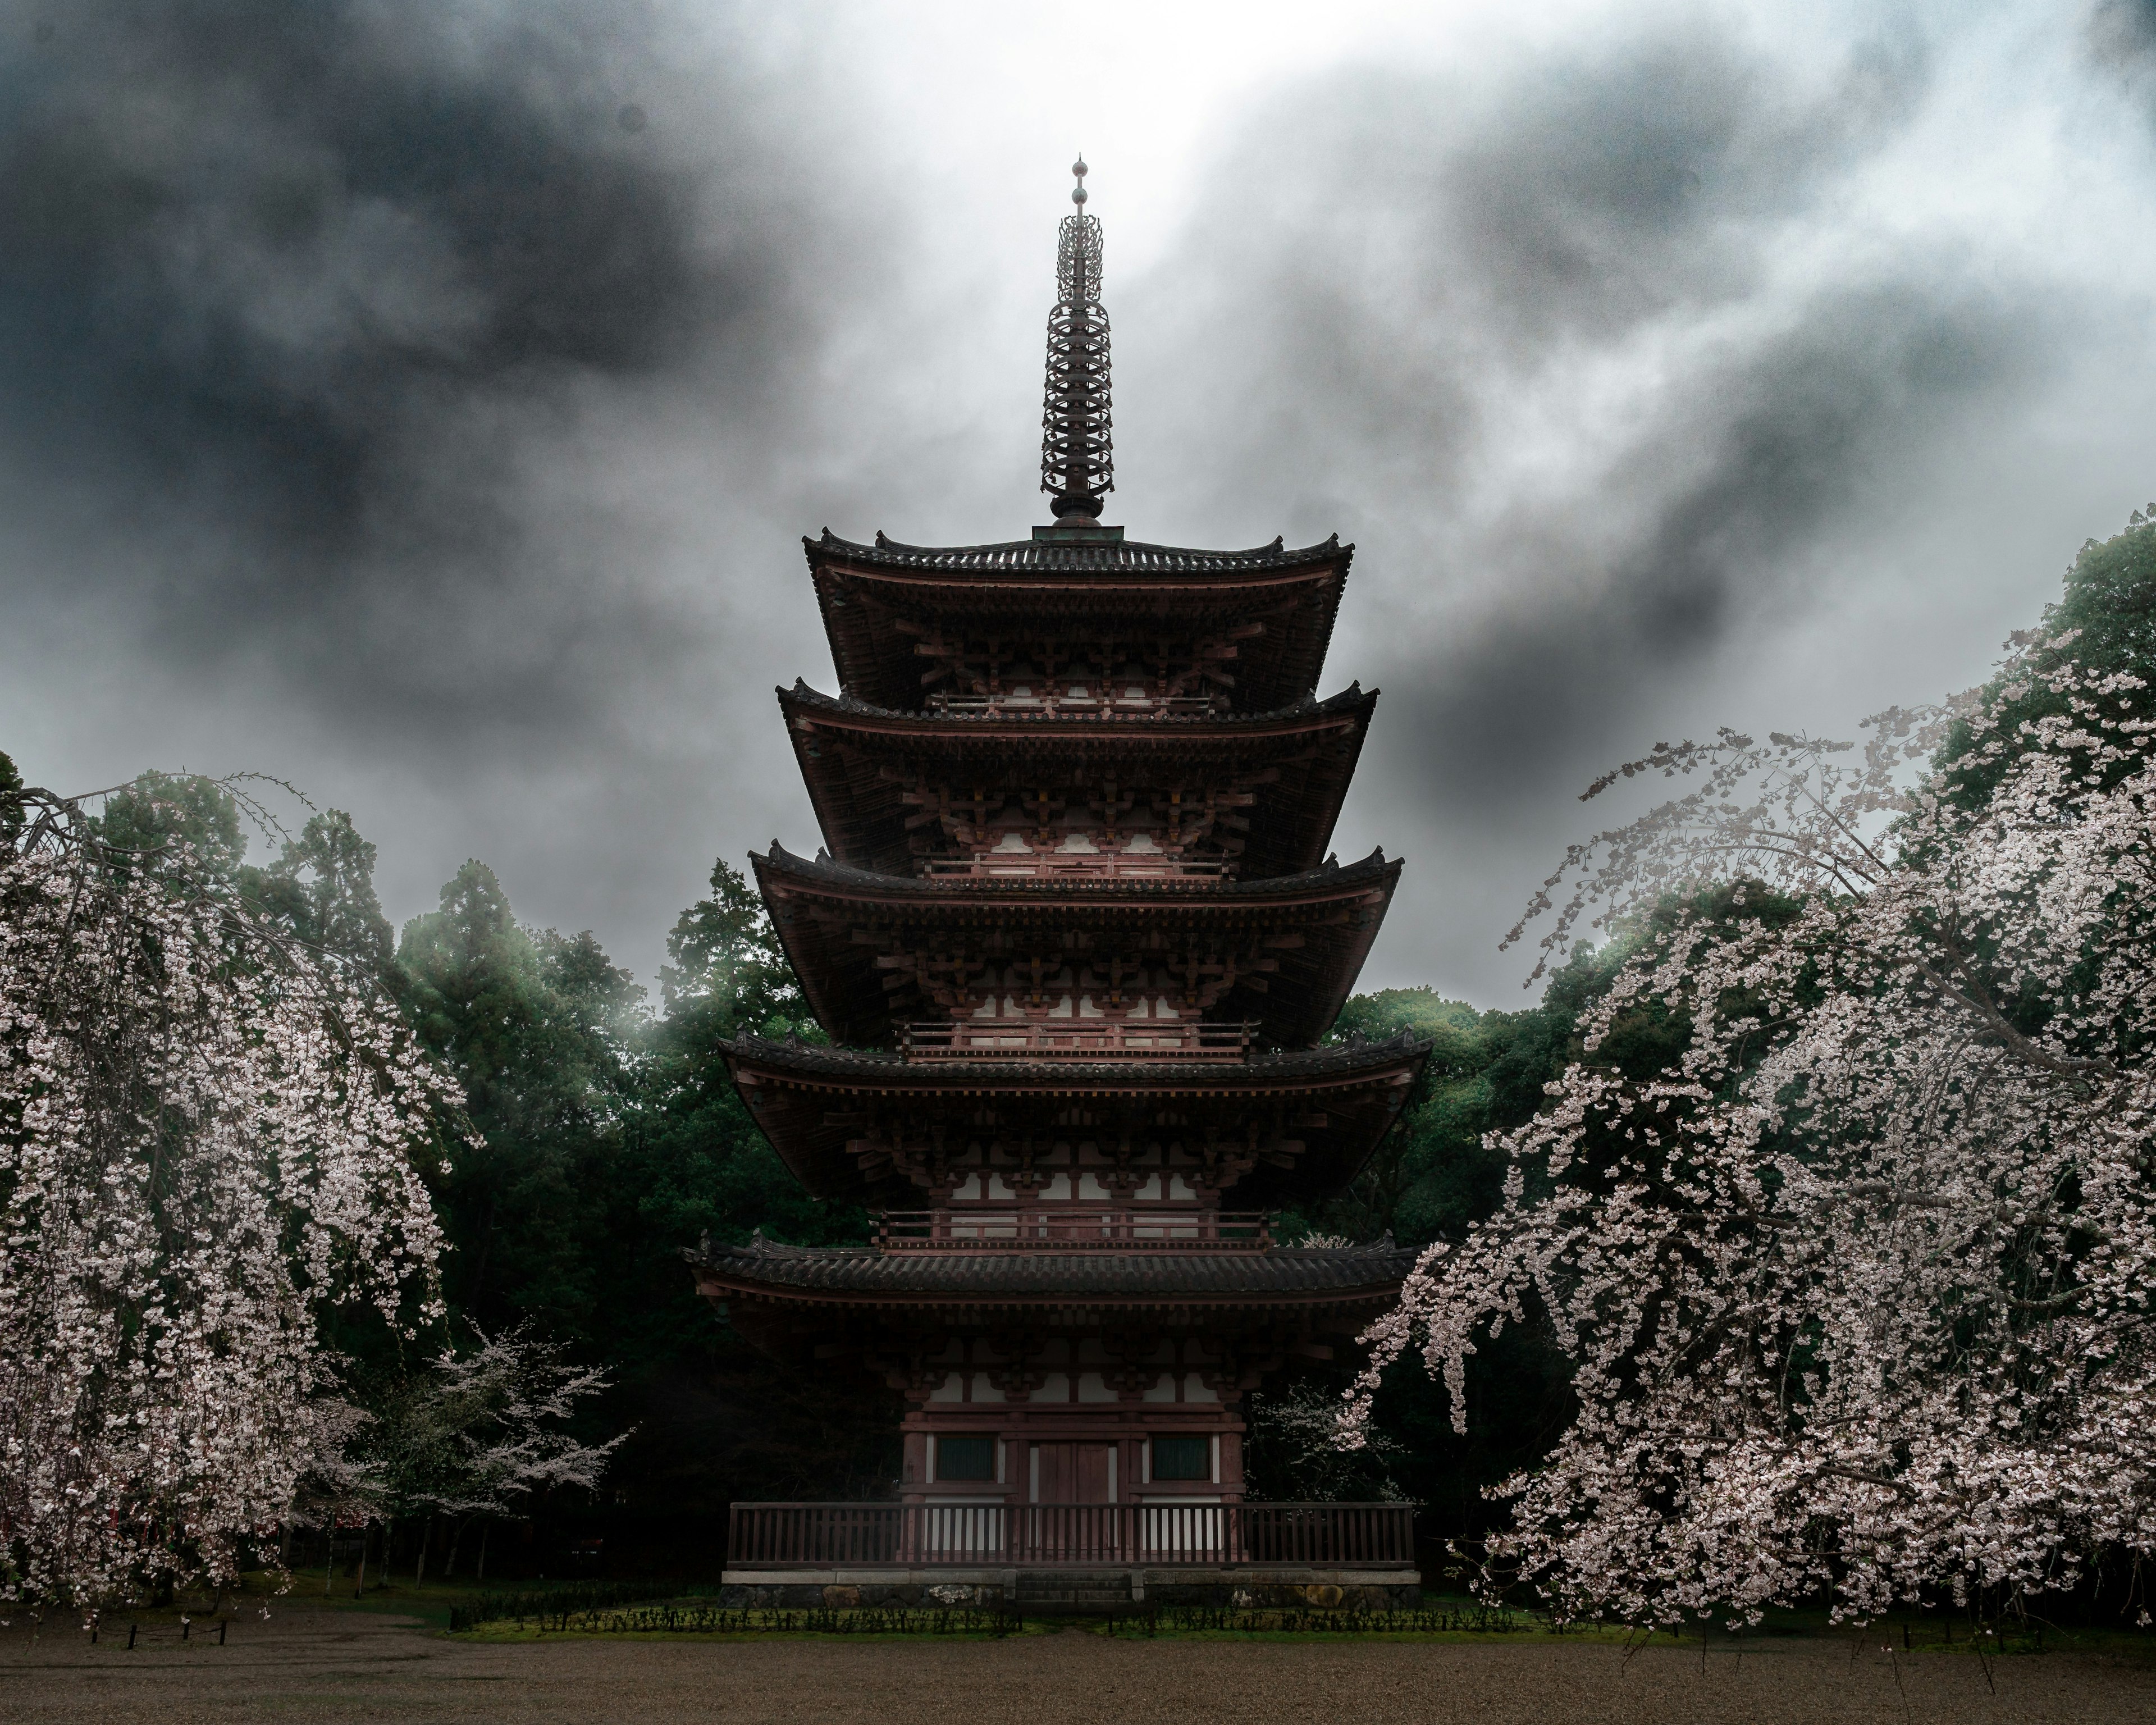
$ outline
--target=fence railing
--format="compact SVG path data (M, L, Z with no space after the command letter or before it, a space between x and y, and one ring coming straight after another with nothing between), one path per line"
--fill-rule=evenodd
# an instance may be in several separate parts
M880 1250L1264 1250L1271 1246L1271 1213L1147 1208L970 1208L881 1212L876 1241Z
M1251 1046L1253 1026L1245 1023L1204 1023L1194 1020L1065 1020L1040 1021L932 1021L909 1024L903 1032L902 1050L910 1059L1023 1060L1050 1057L1060 1060L1159 1059L1231 1061L1245 1058Z
M1414 1563L1413 1505L1399 1503L1312 1504L1168 1502L1135 1504L860 1503L736 1503L731 1510L727 1565L735 1568L901 1567L1071 1564L1409 1566Z
M1219 861L1186 860L1157 853L1024 853L990 851L965 856L921 859L916 865L922 878L938 881L1041 879L1079 881L1105 880L1182 880L1197 884L1217 884L1229 876L1229 866Z
M1060 694L954 696L938 693L927 696L926 709L941 714L1085 716L1099 717L1174 716L1203 716L1217 710L1213 696L1158 696L1149 692L1143 696L1074 696Z

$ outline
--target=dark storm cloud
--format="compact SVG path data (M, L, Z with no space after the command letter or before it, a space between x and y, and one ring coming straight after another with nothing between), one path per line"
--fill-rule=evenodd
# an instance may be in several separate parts
M1350 145L1368 160L1399 164L1402 213L1422 236L1417 287L1476 320L1478 336L1531 353L1560 338L1606 340L1677 305L1726 299L1756 284L1753 235L1762 223L1797 214L1829 178L1865 155L1908 116L1925 85L1926 59L1914 44L1870 44L1851 56L1826 90L1801 96L1783 86L1787 74L1697 28L1676 38L1629 44L1590 61L1548 61L1473 102L1434 101L1435 90L1395 89L1378 109L1399 130L1383 139L1358 126Z
M2046 334L2011 288L1972 286L1957 261L1898 258L1794 289L1778 277L1779 249L1921 111L1930 60L1917 44L1866 43L1825 74L1801 74L1691 23L1681 33L1579 46L1522 64L1480 88L1365 70L1298 92L1296 133L1247 138L1204 250L1159 272L1172 294L1199 275L1210 329L1263 332L1231 353L1199 336L1201 365L1235 379L1234 409L1186 444L1233 452L1212 473L1219 506L1286 511L1304 534L1337 526L1365 542L1359 606L1384 617L1372 664L1391 694L1373 760L1388 785L1491 808L1514 796L1542 797L1619 722L1656 711L1674 673L1696 665L1789 583L1833 526L1920 468L1969 411L1987 412L2028 382ZM1624 412L1591 424L1594 391L1630 367ZM1255 222L1232 205L1254 176L1280 220ZM1507 439L1543 443L1548 461L1508 467Z
M2143 87L2156 76L2156 4L2150 0L2100 0L2088 13L2087 37L2092 55L2098 64Z
M1804 557L1838 523L1906 483L1974 409L2029 382L2046 341L2024 305L1905 286L1820 295L1781 333L1702 368L1661 424L1645 432L1594 495L1558 506L1523 500L1503 511L1473 546L1478 581L1502 583L1527 602L1501 604L1479 627L1393 661L1393 732L1379 757L1423 793L1470 798L1483 810L1527 798L1548 803L1563 770L1581 771L1598 752L1640 744L1621 727L1653 717L1672 678L1700 670L1717 644L1801 574ZM1553 569L1572 578L1536 595L1537 575Z
M815 299L800 289L816 172L802 131L787 145L747 81L669 57L680 23L632 0L536 0L502 8L429 0L172 0L12 12L0 59L0 425L18 545L43 508L74 512L68 603L105 590L146 654L289 678L363 726L438 722L454 713L570 718L609 665L665 650L670 622L649 594L613 593L603 611L576 590L601 573L535 533L533 501L584 481L532 459L605 392L706 386L721 421L762 413L773 372L814 340ZM16 558L18 614L40 599Z
M1825 576L1907 542L1918 500L1943 495L1955 455L1989 434L2005 446L2071 346L2076 294L1910 227L1900 234L1864 216L1867 183L1928 116L1937 46L1889 36L1806 60L1774 57L1696 18L1662 16L1458 76L1351 68L1281 93L1229 146L1208 208L1120 321L1124 350L1157 339L1173 451L1204 451L1182 506L1189 518L1356 539L1358 566L1332 671L1386 690L1341 842L1405 850L1413 863L1378 961L1380 980L1431 980L1490 999L1523 970L1496 953L1496 938L1567 841L1593 819L1573 799L1591 777L1661 737L1751 721L1721 679L1828 603ZM1944 692L1898 685L1874 704Z
M1916 108L1927 85L1927 58L1918 44L1866 44L1818 90L1794 90L1789 73L1697 24L1642 41L1585 44L1476 80L1351 69L1293 92L1291 129L1270 113L1239 140L1183 253L1158 274L1138 316L1175 327L1171 346L1203 354L1204 382L1192 398L1226 407L1207 444L1231 453L1225 485L1255 479L1261 495L1307 485L1311 459L1424 485L1450 482L1450 458L1475 448L1486 399L1544 364L1620 341L1646 322L1741 300L1758 288L1764 242L1888 137Z
M970 152L1005 147L1007 27L985 13L964 64L923 59L904 9L731 8L725 0L187 0L23 8L0 0L0 742L48 783L105 783L148 764L275 772L352 811L382 847L384 901L408 915L469 855L497 865L524 916L599 932L644 973L717 851L816 840L767 691L825 662L793 536L819 525L961 543L1024 521L1044 254L1009 264L980 236L1019 233ZM1998 485L1957 549L2017 516L2019 549L1969 556L1996 599L1974 653L2035 613L1999 569L2109 495L2121 425L2146 422L2138 254L2046 256L2144 206L2148 146L2119 90L2156 117L2156 6L2096 4L2050 27L2054 59L2025 69L2021 27L1952 20L1851 44L1834 18L1753 32L1686 0L1419 71L1414 50L1240 88L1209 66L1190 94L1219 121L1218 168L1152 269L1128 270L1109 202L1121 516L1137 537L1224 545L1342 533L1361 546L1329 676L1387 688L1340 842L1405 850L1414 861L1377 958L1379 973L1499 999L1521 970L1491 949L1582 814L1577 788L1654 737L1755 720L1729 696L1825 616L1854 571L1962 614L1936 567L1966 451ZM1060 197L1061 141L1045 155L1035 248ZM1122 172L1142 176L1152 119L1127 129ZM1927 671L1871 704L1951 687ZM2011 136L1967 177L1958 150ZM1022 268L1024 316L997 310Z

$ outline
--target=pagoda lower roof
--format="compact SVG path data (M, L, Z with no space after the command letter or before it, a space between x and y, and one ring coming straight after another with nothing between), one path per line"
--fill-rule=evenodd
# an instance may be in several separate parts
M709 1248L689 1254L705 1294L845 1300L847 1303L927 1304L1019 1299L1048 1303L1296 1304L1365 1300L1397 1291L1419 1257L1415 1250L1384 1245L1199 1253L884 1251L867 1247L801 1247L757 1239L743 1246Z
M910 868L908 777L934 780L940 774L1113 771L1127 789L1173 777L1196 790L1241 776L1263 779L1242 840L1246 874L1286 874L1311 868L1324 855L1355 770L1378 692L1356 685L1322 700L1311 698L1270 712L1224 716L1029 716L1010 714L941 716L882 708L846 696L830 696L799 683L776 691L826 845L841 860L870 868Z
M1124 541L1119 528L1046 529L1028 540L943 548L900 544L879 533L871 545L843 540L829 531L803 542L842 687L901 706L918 694L918 665L910 642L890 626L894 618L988 630L1201 634L1260 620L1263 632L1239 646L1237 675L1242 698L1254 705L1276 705L1317 684L1354 547L1332 537L1317 545L1287 549L1281 541L1240 551L1214 551Z
M1254 1022L1261 1041L1292 1046L1312 1043L1336 1019L1375 940L1404 865L1377 850L1358 862L1261 880L1073 882L1065 880L986 878L959 885L871 871L793 855L774 841L769 853L750 858L781 942L816 1019L839 1042L882 1044L895 1041L900 1024L942 1015L916 985L896 980L890 960L916 948L966 952L984 963L1022 962L1035 949L1055 954L1058 969L1074 953L1067 937L1079 934L1104 962L1123 946L1168 964L1178 952L1202 949L1217 956L1243 949L1235 979L1203 1013L1209 1020Z
M1404 1032L1382 1043L1355 1041L1288 1052L1259 1052L1236 1062L907 1060L896 1052L774 1041L752 1035L716 1044L755 1121L802 1185L819 1197L908 1208L917 1191L891 1170L867 1168L849 1152L860 1111L903 1111L964 1121L986 1107L1019 1123L1029 1114L1048 1117L1075 1104L1106 1117L1175 1111L1194 1137L1214 1117L1234 1137L1252 1115L1292 1108L1322 1111L1322 1123L1298 1123L1301 1148L1289 1158L1255 1168L1233 1188L1238 1208L1262 1209L1319 1201L1344 1187L1359 1171L1395 1121L1430 1050L1430 1041Z

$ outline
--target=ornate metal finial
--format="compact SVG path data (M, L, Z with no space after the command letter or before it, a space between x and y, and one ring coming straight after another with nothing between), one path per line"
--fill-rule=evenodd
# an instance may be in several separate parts
M1103 242L1100 220L1085 213L1086 165L1081 156L1071 168L1077 182L1070 196L1076 210L1060 224L1057 270L1059 297L1049 322L1041 489L1051 495L1051 510L1058 520L1099 517L1106 493L1113 489L1110 392L1109 321L1100 300Z

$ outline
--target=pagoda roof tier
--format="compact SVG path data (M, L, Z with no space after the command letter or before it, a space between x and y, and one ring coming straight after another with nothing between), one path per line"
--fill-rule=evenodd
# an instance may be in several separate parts
M844 863L895 871L912 867L911 833L920 826L921 787L948 779L1113 777L1122 789L1183 788L1192 796L1247 782L1258 788L1237 818L1249 823L1240 840L1242 872L1251 876L1308 870L1324 856L1357 764L1378 691L1354 685L1332 696L1250 716L1034 717L1009 715L929 716L822 694L800 683L777 693L827 846Z
M878 1131L913 1122L948 1122L947 1140L1074 1137L1176 1137L1199 1145L1212 1133L1240 1144L1257 1135L1248 1168L1231 1183L1238 1207L1260 1209L1321 1200L1352 1181L1393 1124L1430 1052L1430 1042L1405 1033L1383 1043L1356 1042L1226 1062L909 1061L896 1053L808 1045L747 1036L717 1046L761 1130L804 1187L817 1196L905 1209L918 1203L918 1185ZM1067 1122L1075 1110L1091 1122L1080 1128Z
M1404 865L1377 850L1358 862L1256 881L1074 883L1055 878L985 879L957 885L870 871L793 855L774 842L767 855L750 854L761 891L808 1005L827 1032L842 1044L890 1045L908 1022L965 1015L1009 991L1002 974L1013 966L1044 965L1050 979L1070 969L1072 993L1086 992L1081 967L1104 971L1112 963L1185 977L1183 1015L1255 1024L1260 1042L1292 1046L1313 1043L1337 1018L1373 945Z
M800 1247L758 1239L742 1246L715 1246L689 1254L704 1294L878 1307L911 1306L1198 1307L1271 1307L1360 1302L1394 1295L1419 1255L1414 1249L1391 1246L1287 1248L1224 1253L885 1252L871 1247Z
M1033 539L956 547L917 547L877 537L865 546L824 532L803 542L841 685L851 693L901 709L919 703L921 661L896 619L934 624L947 630L1102 636L1235 634L1238 704L1250 708L1281 706L1315 688L1322 668L1353 549L1334 536L1321 544L1291 550L1280 541L1243 551L1209 551L1124 541L1120 527L1040 528Z

